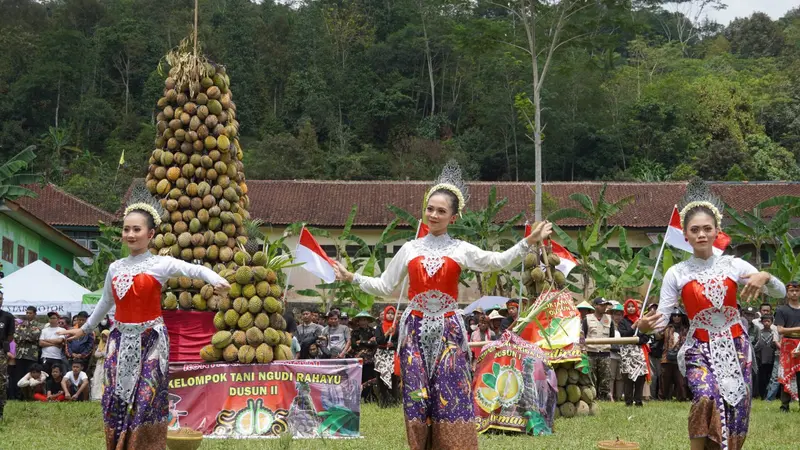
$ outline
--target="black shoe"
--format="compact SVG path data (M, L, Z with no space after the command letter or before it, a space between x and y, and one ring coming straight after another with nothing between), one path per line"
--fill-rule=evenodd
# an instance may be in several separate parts
M643 403L639 402L640 403L636 403L635 406L638 407L643 407Z
M780 412L784 413L788 413L789 411L789 407L781 406L780 408Z

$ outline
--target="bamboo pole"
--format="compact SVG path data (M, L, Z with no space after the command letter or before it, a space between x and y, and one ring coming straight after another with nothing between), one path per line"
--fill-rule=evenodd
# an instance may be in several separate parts
M625 337L623 338L594 338L586 339L585 343L589 345L634 345L639 344L639 337ZM471 347L482 347L494 341L480 341L478 342L470 342L469 345Z
M198 52L197 48L198 44L198 12L199 8L198 4L199 0L195 0L194 5L194 28L193 32L194 44L194 55L196 59Z

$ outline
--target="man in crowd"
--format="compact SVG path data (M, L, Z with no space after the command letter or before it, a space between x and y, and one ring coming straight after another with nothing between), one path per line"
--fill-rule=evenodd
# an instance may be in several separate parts
M328 315L328 325L323 329L322 334L326 339L328 352L333 359L344 358L351 347L351 331L348 326L340 324L338 311L332 310Z
M511 299L507 301L506 306L508 315L503 319L501 323L500 328L501 333L511 326L518 318L519 304L519 299Z
M88 367L88 366L94 345L94 333L86 333L83 337L70 340L66 346L66 356L68 360L80 362L83 367ZM80 311L75 318L75 328L80 328L85 324L89 314L85 311Z
M30 366L30 371L25 374L25 376L20 379L17 385L20 389L22 394L22 400L27 401L37 400L40 401L46 401L46 386L48 377L40 364L36 363Z
M313 343L316 343L317 339L322 333L323 327L313 322L313 316L312 311L307 307L302 308L301 322L297 327L296 336L300 345L301 350L309 346Z
M775 352L779 347L779 335L772 325L773 318L769 313L761 315L760 320L762 328L754 338L755 342L754 348L759 377L758 376L757 392L761 399L765 400L767 396L767 390L772 372L775 356Z
M7 312L0 310L0 422L2 422L8 387L8 359L14 356L11 353L11 343L15 330L15 320L14 316ZM3 294L0 290L0 308L2 308L3 302Z
M42 363L46 372L52 377L52 366L57 365L63 367L64 362L62 350L64 342L64 337L58 334L61 331L65 331L65 329L57 325L60 319L59 313L52 311L47 314L49 323L49 327L42 329L40 334L39 345L41 348Z
M14 340L16 344L16 349L17 369L19 374L26 374L31 371L31 367L39 361L39 342L41 331L41 324L36 321L36 307L30 305L26 310L25 318L16 327Z
M779 381L782 386L781 399L781 408L782 412L788 412L791 400L798 400L798 392L800 388L800 378L798 374L800 370L800 283L792 281L787 284L787 302L776 310L775 323L778 332L781 336L779 370Z
M62 381L62 387L65 393L66 400L77 401L84 401L88 399L89 385L88 377L84 371L82 363L78 361L74 361L72 364L72 371L68 372Z
M592 372L598 392L597 397L600 400L611 400L610 346L611 345L588 345L586 346ZM583 321L583 326L584 334L587 339L596 338L611 338L615 337L615 327L612 319L609 315L605 314L606 309L610 302L603 298L597 298L593 300L594 310L593 314L587 314Z

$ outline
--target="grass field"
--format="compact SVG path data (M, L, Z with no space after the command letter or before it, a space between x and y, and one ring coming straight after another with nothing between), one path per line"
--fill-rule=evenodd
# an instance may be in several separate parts
M668 450L689 448L686 436L688 403L647 403L644 408L627 408L619 403L604 403L598 416L573 419L557 419L553 437L532 437L521 435L488 434L480 437L480 448L485 449L594 449L598 440L620 438L639 442L642 449ZM104 448L100 405L96 403L69 403L51 404L10 402L6 408L5 420L0 425L0 450L54 449L59 448L82 449L99 449ZM361 439L343 440L267 440L206 440L200 450L284 448L297 449L353 449L390 450L406 448L401 408L384 410L368 403L362 409ZM778 412L779 402L754 401L750 432L745 449L800 449L800 414L795 403L789 415Z

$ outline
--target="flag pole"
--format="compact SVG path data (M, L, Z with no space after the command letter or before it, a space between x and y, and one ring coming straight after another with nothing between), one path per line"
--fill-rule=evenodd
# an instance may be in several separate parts
M654 282L654 279L664 252L667 240L666 237L666 233L665 233L661 248L658 255L648 287L639 317L640 321L645 312L651 289ZM667 230L669 232L669 224Z
M286 302L286 296L288 292L289 283L291 276L294 267L290 267L287 273L285 284L283 291L283 302L285 308ZM299 245L300 239L302 232L305 228L306 223L303 223L299 234L298 235L298 240L294 250L294 254L292 256L292 262L297 254L297 249Z

